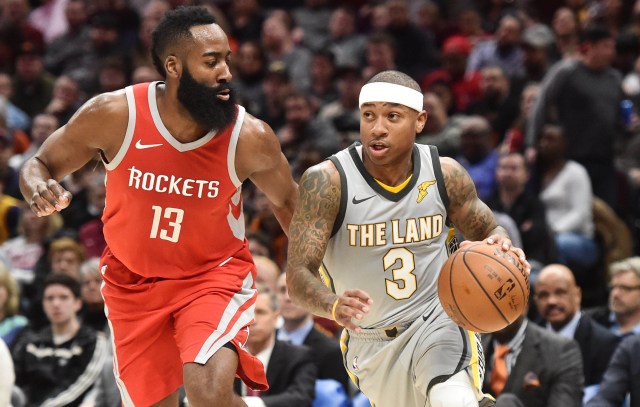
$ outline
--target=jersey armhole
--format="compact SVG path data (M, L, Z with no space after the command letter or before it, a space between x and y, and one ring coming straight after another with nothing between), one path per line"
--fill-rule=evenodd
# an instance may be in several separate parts
M436 146L430 145L429 146L434 172L436 178L438 191L444 206L448 215L449 209L449 198L447 192L442 170L439 158L439 154ZM446 224L449 226L452 226L447 214Z
M243 106L237 105L237 112L236 121L231 134L229 143L227 160L229 177L233 183L236 187L240 187L242 185L242 181L238 178L235 167L235 162L237 143L244 119L245 115L245 110Z
M100 155L106 169L110 171L115 169L123 159L131 143L136 123L136 106L133 87L128 85L125 89L125 93L128 106L128 124L122 144L111 162L108 162L103 152L101 150Z
M339 211L334 222L333 228L331 234L332 238L340 229L344 220L346 211L348 192L348 187L347 182L346 175L342 166L338 158L334 155L328 158L334 164L336 168L339 173L341 186L340 187L341 194Z

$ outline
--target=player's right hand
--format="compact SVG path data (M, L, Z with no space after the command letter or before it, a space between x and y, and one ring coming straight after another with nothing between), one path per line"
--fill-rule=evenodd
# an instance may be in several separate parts
M55 212L59 212L70 205L72 196L70 192L66 190L56 181L50 178L46 183L40 183L37 187L31 199L30 206L33 212L40 217L49 215Z
M342 295L338 297L337 303L333 317L338 324L348 329L359 333L361 329L357 323L357 321L362 320L369 311L370 307L373 303L373 301L367 293L359 289L350 289L345 291ZM356 322L352 321L355 317Z

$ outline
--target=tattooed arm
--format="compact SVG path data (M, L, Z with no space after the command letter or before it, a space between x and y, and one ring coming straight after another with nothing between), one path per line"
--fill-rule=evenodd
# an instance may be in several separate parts
M348 290L340 296L334 293L320 281L319 271L340 205L340 179L338 171L330 161L325 161L305 171L299 183L299 197L290 226L287 271L287 284L289 293L293 301L317 315L329 318L350 329L359 330L356 324L352 323L352 318L361 319L368 310L366 304L370 304L370 297L361 290Z
M449 210L448 215L452 222L460 231L465 239L476 241L486 240L490 244L496 243L502 245L503 251L511 250L516 253L527 269L531 269L521 248L511 247L511 240L505 229L498 225L494 215L490 208L478 197L474 183L465 169L457 161L443 156L440 161L446 188L449 199Z

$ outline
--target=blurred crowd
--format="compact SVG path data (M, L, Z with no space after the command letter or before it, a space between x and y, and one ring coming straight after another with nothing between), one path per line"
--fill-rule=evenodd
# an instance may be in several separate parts
M40 219L31 212L19 192L18 173L23 164L56 129L66 124L85 101L100 93L114 91L135 83L162 80L150 56L151 33L166 11L181 5L198 4L207 7L227 34L232 48L233 87L246 111L268 123L276 133L296 179L310 166L359 139L358 97L361 86L376 73L392 69L411 75L422 87L428 122L416 142L437 145L441 155L454 157L469 171L480 195L526 253L533 267L531 320L545 319L533 304L538 274L547 265L557 263L568 267L581 291L580 305L600 313L604 325L615 326L621 291L631 296L626 312L633 317L617 335L640 332L640 269L633 261L631 280L624 285L612 284L611 266L640 253L640 1L606 0L303 0L0 0L0 335L14 359L15 380L24 394L13 394L14 403L26 405L118 405L116 384L109 369L108 324L103 312L98 258L105 246L100 217L104 208L105 176L99 157L62 182L73 195L71 206L60 213ZM243 188L247 236L262 282L273 293L287 293L277 282L285 267L287 240L263 195L249 184ZM331 321L315 319L315 327L334 340L340 334ZM356 390L335 370L332 374L350 397ZM277 339L286 338L286 320L279 316ZM277 311L287 302L275 294ZM293 318L309 325L309 314Z

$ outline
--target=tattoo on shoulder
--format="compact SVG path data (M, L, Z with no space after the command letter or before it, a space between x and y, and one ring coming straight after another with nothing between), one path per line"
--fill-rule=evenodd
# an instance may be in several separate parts
M468 174L460 164L448 164L446 167L447 171L443 171L443 175L450 203L451 209L455 211L471 199L475 199L477 196L473 182Z

